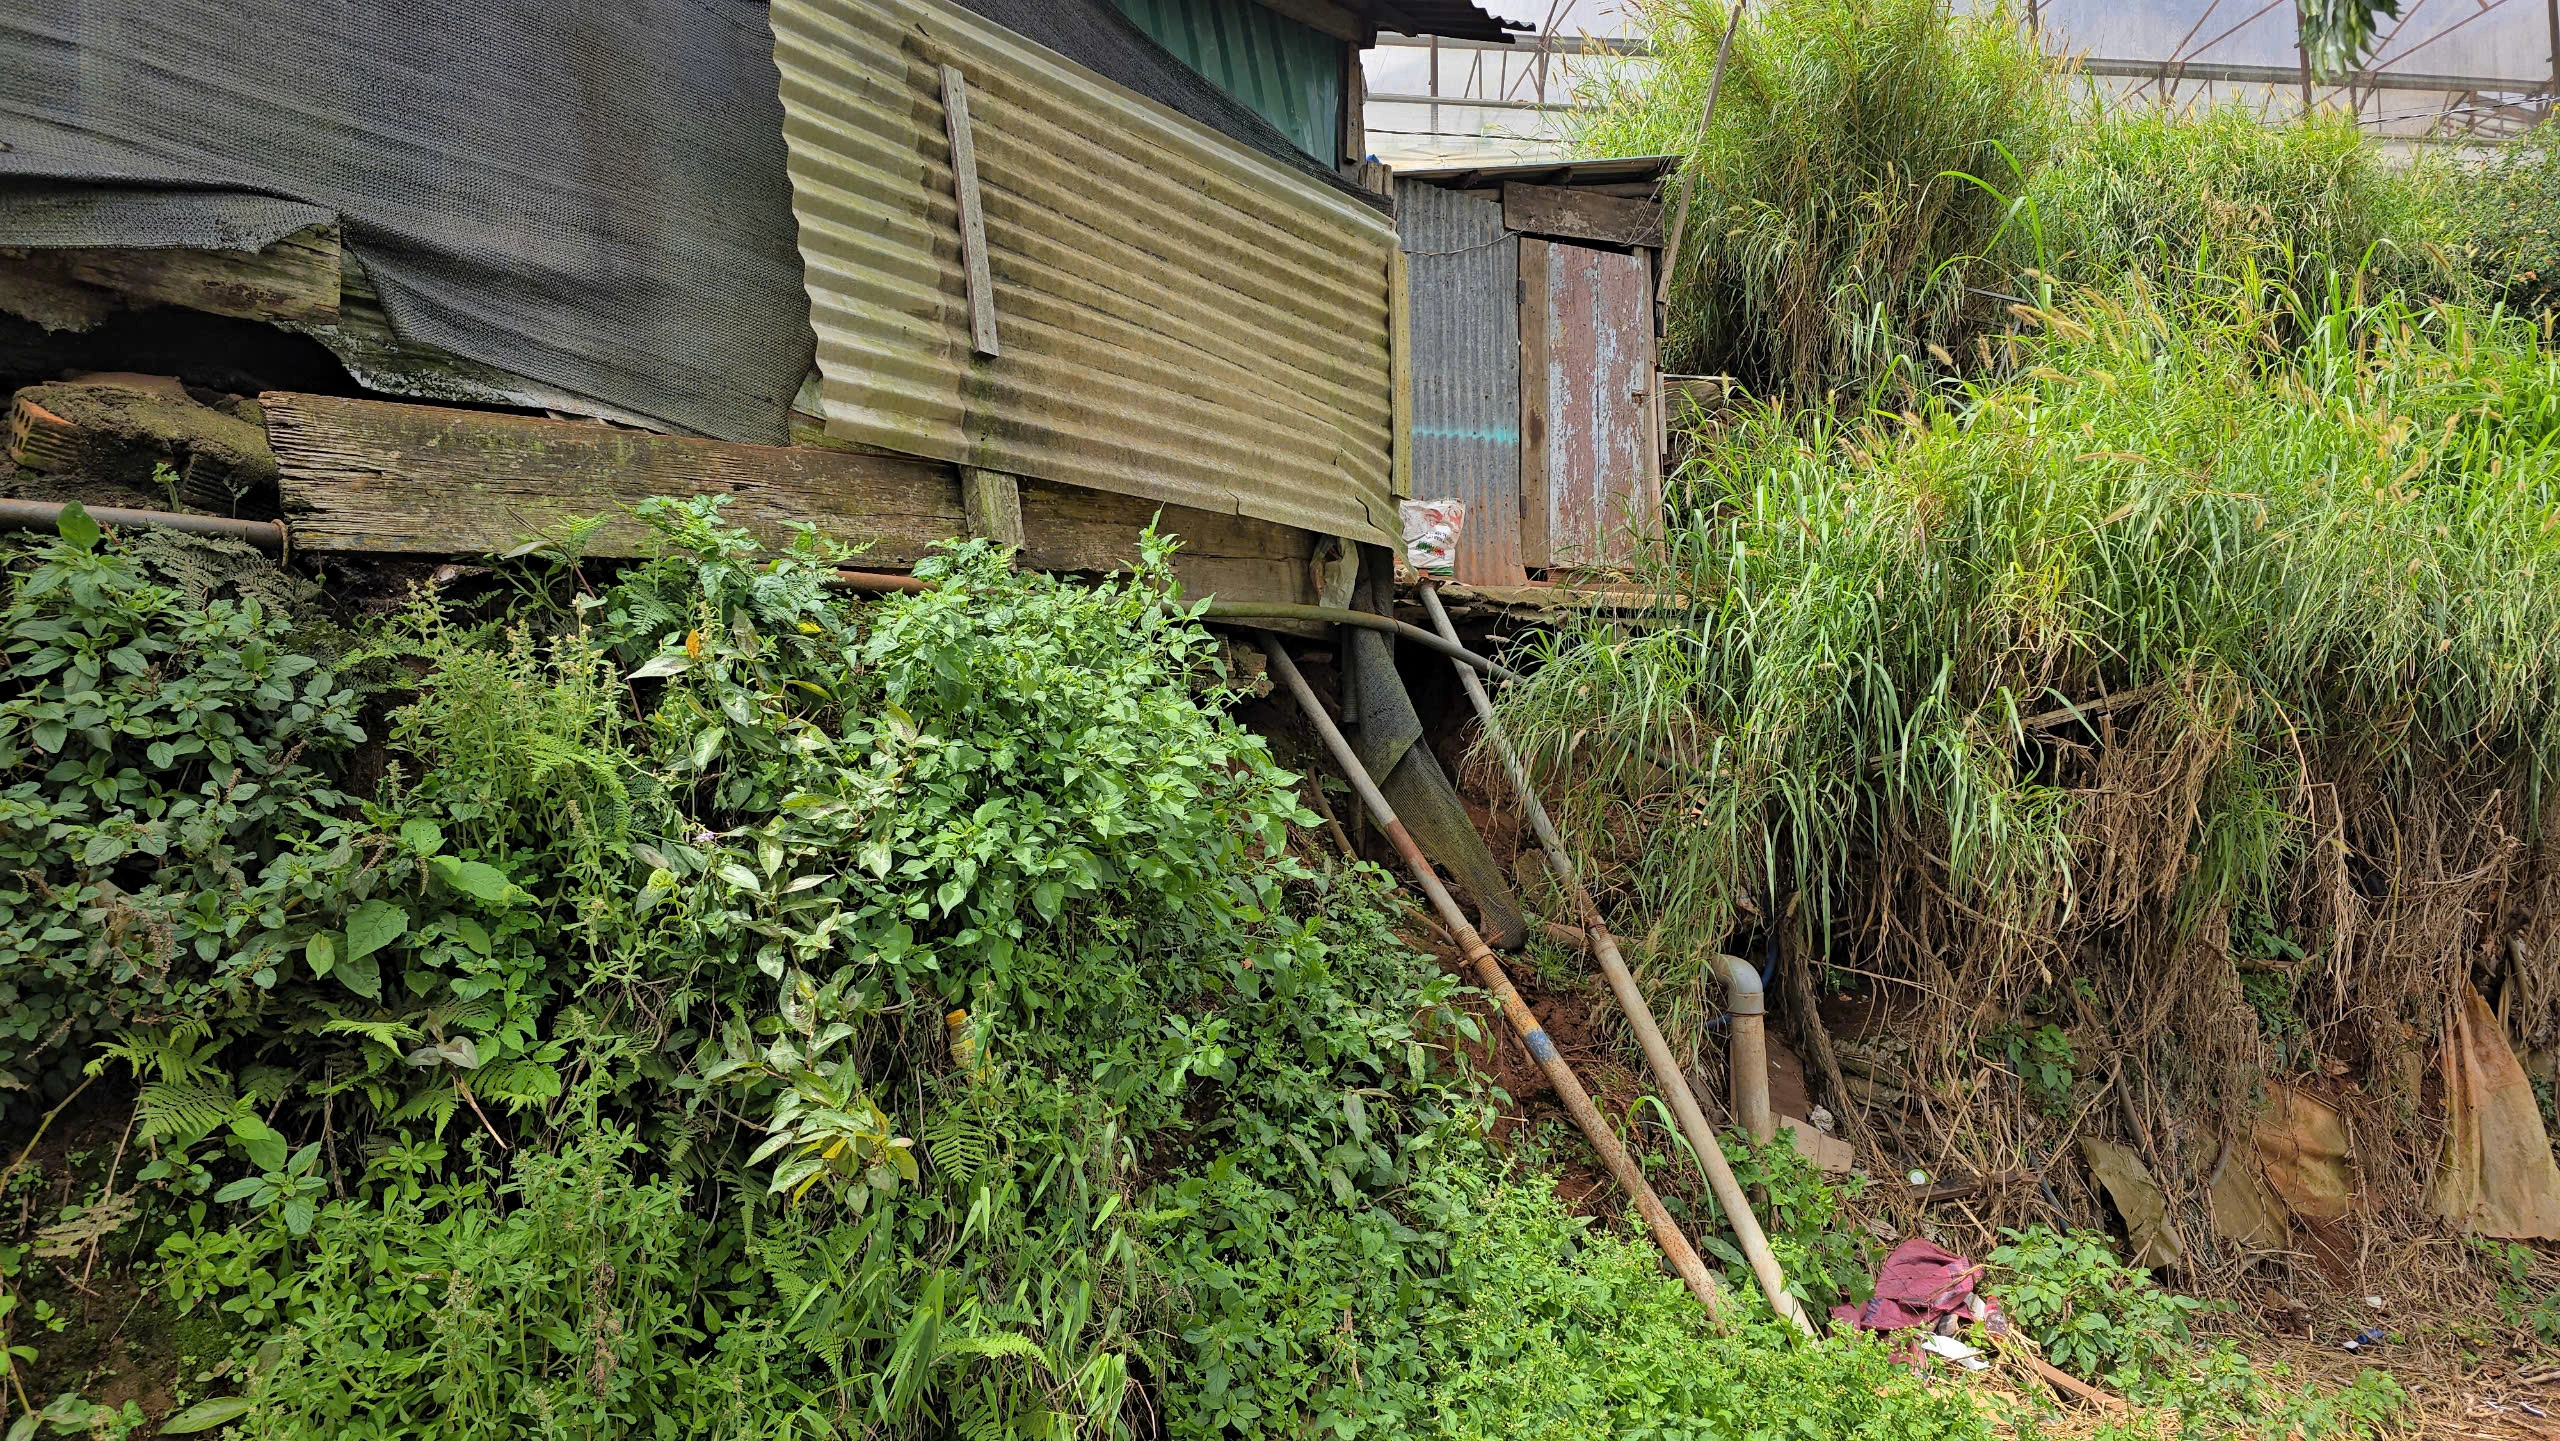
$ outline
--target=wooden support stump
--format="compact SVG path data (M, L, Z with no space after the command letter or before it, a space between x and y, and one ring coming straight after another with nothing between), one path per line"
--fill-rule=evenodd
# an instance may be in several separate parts
M959 470L963 507L970 537L990 541L1012 552L1024 550L1025 535L1020 488L1013 475L963 465Z

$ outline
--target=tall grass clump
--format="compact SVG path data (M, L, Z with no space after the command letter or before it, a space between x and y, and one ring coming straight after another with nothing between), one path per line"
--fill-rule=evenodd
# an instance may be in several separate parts
M1931 0L1770 0L1745 10L1712 123L1701 140L1699 119L1729 11L1714 0L1641 0L1654 61L1603 74L1585 98L1598 106L1572 137L1579 154L1684 154L1696 187L1675 283L1666 364L1678 370L1733 372L1756 391L1807 400L1910 384L1954 365L1974 332L2001 313L1997 298L1977 293L1992 270L1982 261L2013 212L2010 200L2055 142L2060 111L2056 76L2007 5L1955 9Z
M2560 130L2548 124L2500 148L2457 188L2456 216L2472 274L2488 294L2550 330L2550 313L2560 306L2560 228Z
M1855 425L1764 410L1683 473L1665 576L1677 619L1654 629L1569 635L1506 706L1629 906L1656 924L1654 990L1695 1015L1706 958L1742 933L1774 934L1907 983L1946 1008L1942 1044L1959 1047L2062 979L2078 977L2174 1075L2241 1091L2270 1064L2236 971L2271 968L2292 988L2320 1042L2379 1057L2413 1054L2476 953L2546 804L2560 725L2560 367L2523 324L2402 302L2306 312L2268 283L2169 302L2084 300L2044 314L2024 371L1897 417ZM2377 1148L2366 1163L2383 1188L2423 1175L2421 1157L2395 1173ZM2548 1007L2516 1018L2530 1038L2554 1030Z
M2026 212L2005 238L2015 263L2067 283L2109 288L2130 272L2179 291L2247 271L2282 280L2303 295L2319 295L2332 274L2362 279L2369 293L2398 290L2414 295L2455 297L2462 283L2449 169L2430 163L2397 165L2368 144L2353 116L2328 113L2277 126L2236 105L2193 111L2091 104L2050 163L2028 188Z

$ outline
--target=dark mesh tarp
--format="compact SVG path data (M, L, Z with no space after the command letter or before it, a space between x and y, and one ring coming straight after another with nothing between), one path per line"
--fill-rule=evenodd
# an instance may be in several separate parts
M0 25L0 244L236 248L336 216L403 335L612 406L727 439L776 442L813 353L782 143L778 83L765 7L744 0L408 0L392 5L323 0L6 0Z
M813 350L788 183L769 17L751 0L408 0L390 6L295 0L6 0L0 21L0 245L250 248L335 216L403 336L627 411L720 438L777 443ZM1278 129L1177 61L1106 0L964 0L970 9L1321 182L1382 205L1299 151Z

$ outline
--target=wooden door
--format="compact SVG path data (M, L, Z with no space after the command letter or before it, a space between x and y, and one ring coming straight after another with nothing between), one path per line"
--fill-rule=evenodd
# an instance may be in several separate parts
M1524 393L1524 553L1527 563L1561 571L1622 568L1634 554L1635 538L1659 528L1660 480L1652 442L1655 360L1647 261L1645 255L1526 239L1522 240Z

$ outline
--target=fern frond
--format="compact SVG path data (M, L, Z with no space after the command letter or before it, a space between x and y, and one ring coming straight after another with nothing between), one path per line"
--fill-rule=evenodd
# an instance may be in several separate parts
M240 1106L227 1077L214 1076L146 1083L137 1095L137 1137L147 1144L174 1142L183 1145L194 1143L230 1121Z

